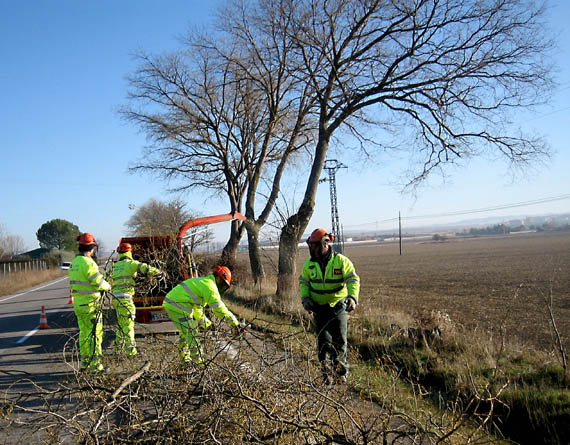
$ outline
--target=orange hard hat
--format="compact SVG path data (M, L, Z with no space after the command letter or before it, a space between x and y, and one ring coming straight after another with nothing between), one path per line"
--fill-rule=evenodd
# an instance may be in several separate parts
M307 243L310 243L319 242L323 240L326 241L334 241L334 236L332 233L328 233L325 229L319 228L313 231L307 240Z
M213 272L214 276L216 276L221 277L224 282L230 287L232 279L231 272L228 267L224 266L219 266L219 265L214 267Z
M88 245L97 246L97 243L94 236L92 234L88 233L84 233L77 236L76 239L80 245Z
M126 243L120 243L117 249L118 254L119 253L123 253L132 251L132 246L130 243Z

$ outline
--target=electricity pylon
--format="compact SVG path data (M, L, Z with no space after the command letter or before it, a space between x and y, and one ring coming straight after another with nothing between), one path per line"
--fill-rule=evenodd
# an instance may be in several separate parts
M343 253L344 239L340 225L337 201L336 182L335 176L337 171L341 168L347 168L346 166L335 159L328 160L325 160L324 169L328 171L329 178L320 179L319 182L324 182L329 181L330 189L331 211L331 216L332 224L331 226L332 232L335 236L335 240L333 243L333 250L337 253Z

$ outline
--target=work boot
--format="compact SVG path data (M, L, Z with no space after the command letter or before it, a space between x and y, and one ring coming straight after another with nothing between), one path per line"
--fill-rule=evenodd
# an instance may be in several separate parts
M334 382L334 376L333 378L334 373L332 368L326 361L321 363L321 371L323 382L326 385L332 385Z
M126 355L128 358L132 358L138 355L138 351L135 349L131 349L133 350L126 350Z
M335 383L339 384L343 384L347 382L347 376L345 375L337 375L335 381Z
M327 386L332 386L334 383L334 379L332 375L323 373L322 377L323 381L323 384Z

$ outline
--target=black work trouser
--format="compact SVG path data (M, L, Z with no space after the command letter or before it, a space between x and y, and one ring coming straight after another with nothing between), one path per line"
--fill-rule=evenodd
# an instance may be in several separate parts
M316 305L314 312L314 323L317 334L317 344L318 358L325 370L331 368L335 370L338 375L347 375L349 368L347 356L348 316L345 309L346 307L343 299L333 307L327 304L321 305Z

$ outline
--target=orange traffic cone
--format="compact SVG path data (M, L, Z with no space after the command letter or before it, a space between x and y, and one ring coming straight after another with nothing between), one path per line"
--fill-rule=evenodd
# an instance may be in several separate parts
M47 323L47 319L45 310L45 306L42 306L41 310L40 323L39 328L42 329L46 329L50 328L48 324Z
M74 303L73 294L72 296L72 291L70 288L69 295L69 299L68 304L72 304Z

